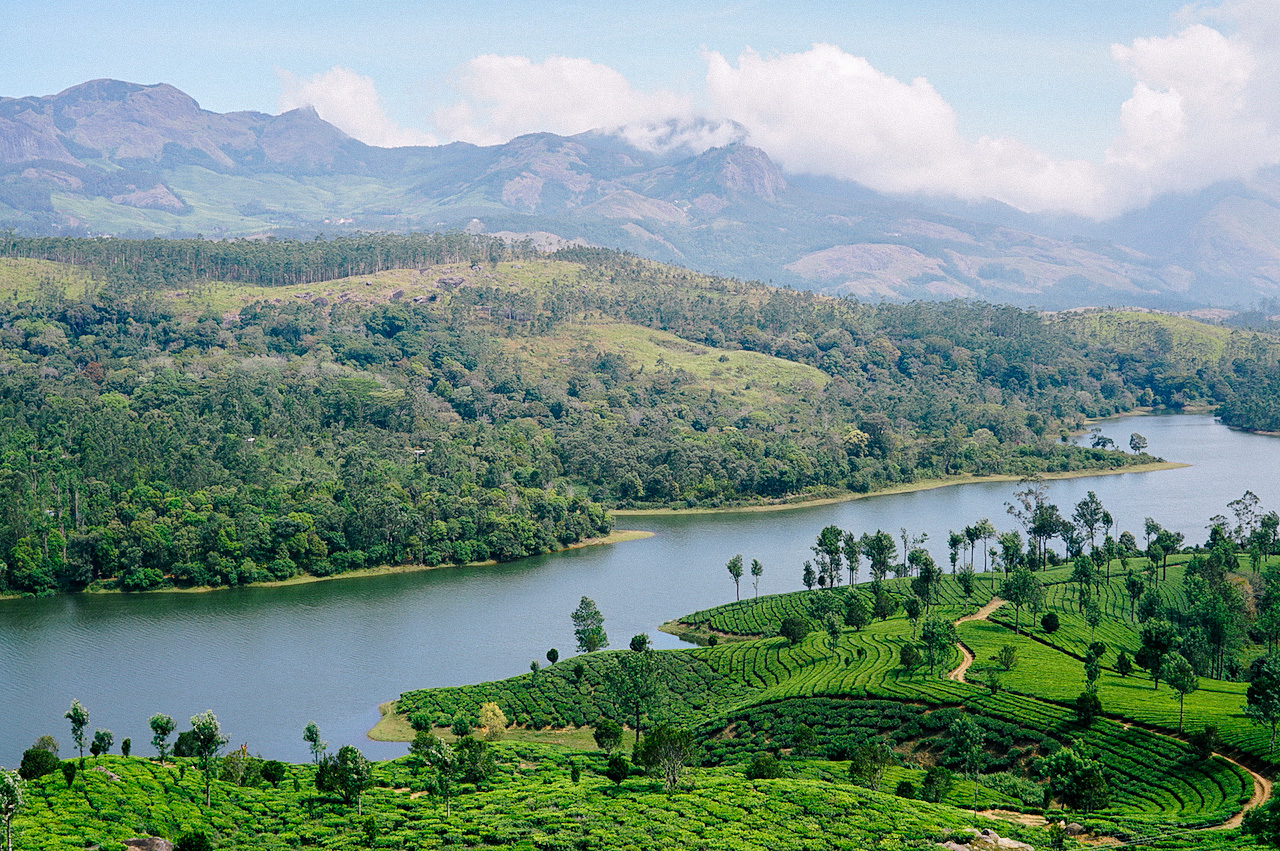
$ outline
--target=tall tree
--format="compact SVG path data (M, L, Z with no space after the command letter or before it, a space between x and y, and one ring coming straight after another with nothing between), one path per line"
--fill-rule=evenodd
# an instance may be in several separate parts
M665 788L669 791L676 789L683 770L692 760L696 751L696 743L691 732L666 724L662 724L650 730L634 751L634 757L637 763L647 768L657 768L662 772Z
M1085 498L1080 501L1075 507L1072 518L1076 525L1088 538L1091 550L1096 547L1096 533L1104 524L1105 509L1094 491L1089 490Z
M1162 662L1165 680L1178 697L1179 703L1179 733L1183 731L1184 709L1185 697L1198 689L1199 681L1194 669L1188 660L1179 653L1173 652Z
M816 544L811 548L819 561L820 572L826 574L828 581L828 587L834 587L842 583L843 534L839 527L831 524L821 529Z
M1158 690L1166 657L1178 646L1181 638L1179 631L1172 623L1158 618L1154 618L1144 623L1140 631L1141 648L1135 655L1135 661L1151 673L1154 683L1154 688Z
M218 720L211 709L190 718L192 729L192 750L197 766L204 773L206 789L206 808L211 804L211 785L219 754L223 746L229 741L229 737L223 734Z
M436 795L444 799L446 806L446 819L451 818L451 802L455 787L459 779L460 769L458 755L454 749L434 735L424 731L416 735L414 743L414 755L433 773L431 788Z
M895 763L895 753L891 745L882 739L876 738L857 746L851 755L849 770L851 779L855 782L863 784L873 791L878 791L887 768Z
M308 745L313 759L313 763L318 766L327 749L328 742L321 739L321 732L316 722L310 720L304 729L303 739Z
M978 810L978 776L986 761L986 754L984 750L985 741L981 730L968 714L961 714L951 725L948 731L948 750L952 758L960 767L963 774L974 781L974 812Z
M931 675L937 663L941 662L954 647L958 639L956 633L954 623L948 619L931 616L924 623L921 629L921 640L924 646Z
M658 653L648 646L640 650L624 653L616 657L615 664L606 671L606 688L610 697L622 713L631 721L637 743L639 740L645 717L655 711L663 695L662 661Z
M861 560L862 550L860 539L853 531L843 533L842 542L844 557L849 573L849 582L851 586L857 583Z
M357 807L357 815L362 817L362 796L373 784L371 764L355 746L345 745L339 749L336 757L325 757L318 768L316 776L316 787L321 792L337 792L347 804L355 803Z
M873 581L884 579L891 566L891 562L896 550L896 544L891 534L878 529L873 535L865 534L860 540L862 551L868 557L871 576Z
M753 558L750 567L750 572L753 579L753 585L754 597L758 598L758 585L764 571L764 566L759 560Z
M1020 634L1020 612L1022 607L1032 603L1041 591L1041 584L1038 578L1024 566L1018 566L1002 584L1000 590L1000 596L1011 603L1015 609L1015 634Z
M73 740L78 749L80 757L83 761L84 751L88 744L86 729L89 722L89 712L77 699L73 699L70 708L64 717L70 721Z
M16 773L0 770L0 815L4 820L6 831L6 841L7 851L13 851L11 824L13 816L21 809L23 802L22 782Z
M176 727L174 719L170 716L158 713L150 718L149 725L153 733L152 743L158 753L161 765L163 765L169 748L168 738L173 732Z
M735 591L736 599L740 601L740 581L744 572L744 562L742 554L736 554L727 562L727 569L735 584Z
M604 628L604 617L595 602L590 598L583 596L577 608L571 615L577 646L580 652L594 652L608 646L608 640Z

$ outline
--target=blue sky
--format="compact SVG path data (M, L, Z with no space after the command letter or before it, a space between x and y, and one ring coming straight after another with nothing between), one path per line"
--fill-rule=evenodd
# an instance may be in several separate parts
M839 171L769 123L759 100L811 84L815 98L842 80L863 80L862 93L833 98L833 109L857 113L871 97L868 113L892 122L894 97L916 98L917 122L840 152L845 159L870 156L914 133L956 135L938 151L921 151L916 158L951 156L945 180L936 166L906 178L901 163L886 167L885 188L914 190L920 181L941 180L941 191L964 194L990 153L965 149L986 139L1015 141L1044 160L1034 167L1019 147L1022 171L1055 172L1061 182L1080 180L1079 161L1104 170L1126 128L1121 116L1146 72L1156 95L1173 89L1167 62L1197 63L1222 47L1191 30L1208 27L1228 42L1252 27L1255 42L1241 47L1235 68L1261 64L1264 37L1280 17L1280 0L1255 0L1187 7L1177 2L914 2L630 2L409 2L405 0L228 2L14 0L7 9L0 96L43 95L97 77L175 84L213 111L248 109L271 112L308 102L346 131L375 144L462 139L481 142L535 129L578 131L584 122L643 122L672 116L734 121L747 125L752 143L770 140L784 166L807 171ZM1119 61L1115 49L1160 39L1161 55L1144 62L1139 50ZM788 122L822 122L822 115L795 102ZM1125 189L1127 207L1163 190L1157 185ZM612 110L601 104L568 102L562 88L584 101L620 99L631 106ZM865 127L808 127L814 140L827 133L857 134ZM754 51L754 82L747 80L746 50ZM477 57L523 58L523 67ZM968 177L958 178L955 157L963 157ZM570 65L545 64L556 57L581 61ZM813 53L814 44L827 45L839 53ZM841 174L876 185L876 176ZM1029 194L1021 206L1044 205Z

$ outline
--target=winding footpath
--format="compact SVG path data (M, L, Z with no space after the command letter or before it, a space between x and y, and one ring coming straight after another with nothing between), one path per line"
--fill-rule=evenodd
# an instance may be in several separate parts
M974 662L975 658L972 652L962 642L958 641L957 646L962 656L962 661L956 668L947 674L947 679L956 682L964 682L966 673ZM1007 602L999 597L993 597L990 602L982 607L975 613L961 617L955 622L957 626L962 623L977 620L985 620L996 610Z
M1206 829L1215 830L1226 830L1240 827L1246 812L1270 800L1273 794L1273 784L1271 780L1234 759L1219 753L1217 756L1245 771L1254 779L1254 793L1250 800L1234 816L1222 823ZM964 682L967 672L976 659L962 641L957 641L957 648L963 657L961 663L946 675L949 681ZM1024 814L998 810L987 810L980 814L1027 824L1048 824L1050 820L1047 816L1030 819ZM991 601L972 614L964 616L955 621L956 625L971 621L988 619L991 614L1008 601L993 596ZM1105 842L1110 837L1098 837Z
M1272 781L1230 757L1220 754L1216 754L1221 758L1246 771L1251 775L1254 781L1254 793L1252 797L1239 812L1223 823L1211 829L1231 829L1241 826L1245 813L1269 800L1272 796L1273 790Z

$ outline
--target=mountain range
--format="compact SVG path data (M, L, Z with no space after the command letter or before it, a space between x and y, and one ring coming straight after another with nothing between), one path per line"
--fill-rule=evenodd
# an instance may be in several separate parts
M306 107L275 115L252 112L214 113L172 86L94 80L46 97L0 98L0 228L26 234L241 237L306 237L352 232L456 229L530 238L547 248L574 242L610 246L701 270L869 299L941 299L963 297L1056 309L1094 305L1131 305L1170 309L1268 306L1280 293L1280 170L1264 171L1245 183L1220 184L1191 195L1161 198L1146 208L1107 222L1027 214L997 203L973 204L932 197L891 197L846 181L783 173L764 151L742 143L696 152L679 148L655 154L609 134L530 134L493 147L456 143L435 147L377 148L351 138Z

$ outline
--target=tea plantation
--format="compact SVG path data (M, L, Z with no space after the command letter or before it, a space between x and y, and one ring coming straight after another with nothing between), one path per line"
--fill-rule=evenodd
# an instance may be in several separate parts
M1115 565L1085 592L1103 616L1086 617L1068 567L1038 571L1044 597L1020 613L1021 634L1015 634L1012 606L955 625L955 635L976 659L962 680L946 676L962 661L960 648L948 643L930 664L919 653L928 624L952 624L990 598L997 577L980 575L968 601L951 575L941 578L928 611L915 624L900 611L842 627L833 618L863 586L801 592L738 602L689 615L670 628L718 639L709 645L673 651L588 652L509 680L404 693L395 710L420 731L464 736L490 702L500 708L514 728L492 746L493 770L481 780L459 783L447 799L423 752L372 766L372 786L357 804L316 789L316 766L288 766L278 783L215 781L206 807L203 774L191 761L109 756L92 762L68 783L58 771L25 783L25 803L13 820L16 849L119 848L126 838L201 830L216 848L810 849L923 848L986 826L1044 849L1100 841L1202 851L1251 846L1254 839L1237 828L1242 809L1258 803L1259 788L1246 766L1267 773L1273 764L1268 729L1245 716L1247 683L1201 677L1185 698L1182 733L1176 692L1141 669L1117 671L1118 655L1140 656L1143 630L1122 569ZM604 751L536 742L537 730L632 725L639 716L646 736L666 723L691 733L686 770L671 784L657 768L620 770ZM1182 561L1148 590L1170 608L1188 605ZM651 663L654 688L639 702L618 683L638 656ZM1085 718L1076 705L1087 684L1084 657L1101 649L1097 712ZM1089 766L1092 798L1071 790L1054 765ZM1079 821L1090 833L1081 840L1053 833L1048 823ZM1188 735L1215 725L1221 742L1198 748ZM910 581L889 579L880 588L903 602ZM799 634L779 635L787 618L807 624ZM878 748L889 755L870 773L865 760ZM1050 631L1039 617L1052 611L1059 623ZM973 731L969 751L958 744L965 729ZM626 730L618 753L628 750L633 736Z

